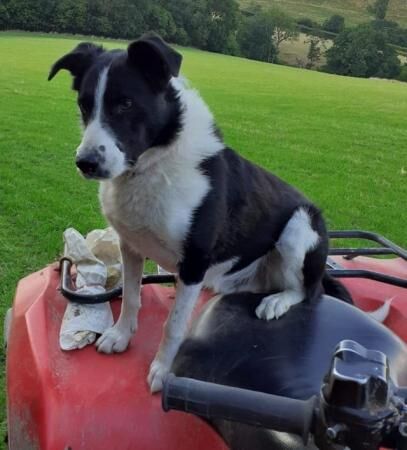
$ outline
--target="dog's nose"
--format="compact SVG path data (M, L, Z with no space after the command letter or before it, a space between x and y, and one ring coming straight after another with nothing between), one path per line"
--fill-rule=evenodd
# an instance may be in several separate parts
M95 173L98 169L99 163L99 159L97 154L92 153L85 156L83 156L77 157L76 162L77 167L81 170L81 172L87 175L91 175Z

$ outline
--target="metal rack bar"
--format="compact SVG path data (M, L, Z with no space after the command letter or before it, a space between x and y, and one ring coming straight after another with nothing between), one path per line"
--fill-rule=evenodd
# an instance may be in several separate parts
M407 251L392 242L379 234L361 230L346 230L342 231L331 231L327 233L331 239L363 239L375 242L383 246L375 248L330 248L329 255L341 255L349 259L363 255L396 255L407 261ZM70 271L71 271L72 262L68 257L63 257L60 262L61 280L60 292L70 301L85 304L94 304L106 302L114 299L122 295L122 288L121 286L101 294L91 295L78 294L74 287ZM407 288L407 280L376 272L367 270L344 269L340 264L328 258L327 265L327 273L336 278L364 278L397 286ZM155 283L160 284L175 283L176 279L175 275L171 274L162 275L158 274L156 275L144 275L142 279L142 285Z

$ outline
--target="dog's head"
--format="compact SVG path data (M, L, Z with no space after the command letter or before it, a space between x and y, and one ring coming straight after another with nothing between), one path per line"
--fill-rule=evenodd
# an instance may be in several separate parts
M97 179L110 179L121 175L134 165L141 154L152 147L168 145L175 137L181 125L181 108L177 94L170 82L171 78L178 76L182 57L156 35L146 35L128 45L127 51L116 50L108 51L91 43L81 43L75 49L58 60L51 69L48 79L50 80L62 69L68 70L73 77L73 89L78 92L78 102L84 126L83 138L77 150L76 164L85 177Z

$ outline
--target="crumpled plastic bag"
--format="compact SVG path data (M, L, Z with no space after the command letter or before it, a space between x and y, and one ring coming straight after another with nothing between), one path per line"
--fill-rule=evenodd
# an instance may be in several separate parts
M105 287L107 291L118 285L121 279L122 271L121 256L118 237L115 231L110 227L103 230L98 229L94 230L87 234L86 239L86 244L93 254L98 260L103 262L107 270L107 279Z
M86 240L76 229L68 228L63 235L65 246L64 256L69 257L76 266L76 287L78 293L87 294L102 293L106 290L116 286L121 281L121 260L118 237L112 228L104 230L94 230L87 235ZM113 316L109 303L86 305L68 302L62 321L59 340L61 349L66 350L80 349L94 342L98 334L102 334L105 330L113 325Z

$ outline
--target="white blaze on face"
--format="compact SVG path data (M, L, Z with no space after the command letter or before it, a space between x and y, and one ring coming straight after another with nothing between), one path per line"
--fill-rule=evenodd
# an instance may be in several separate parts
M104 172L108 173L108 178L114 178L120 175L127 169L125 156L116 145L114 137L111 131L102 123L103 113L103 98L105 93L107 82L109 67L105 67L102 71L99 78L95 92L95 96L94 109L92 118L84 130L82 141L77 150L77 156L85 158L87 154L97 152L100 157L100 172Z

